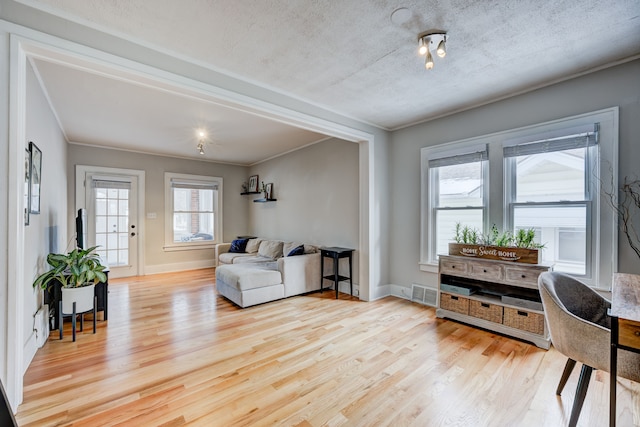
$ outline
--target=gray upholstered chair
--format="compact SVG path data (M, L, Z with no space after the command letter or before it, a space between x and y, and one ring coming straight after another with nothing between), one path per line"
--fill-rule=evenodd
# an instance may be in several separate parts
M598 369L609 372L610 360L610 317L606 314L611 303L586 285L572 277L558 272L544 272L539 277L538 283L552 343L557 350L568 357L556 394L560 395L576 363L583 363L570 418L569 427L575 426L578 420L593 369ZM635 381L640 381L640 354L619 350L617 375Z

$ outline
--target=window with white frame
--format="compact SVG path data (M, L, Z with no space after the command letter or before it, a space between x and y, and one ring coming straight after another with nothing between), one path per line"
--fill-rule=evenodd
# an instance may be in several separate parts
M178 250L200 248L209 248L221 241L222 220L221 216L222 190L222 178L172 173L165 173L165 250Z
M434 237L432 255L446 253L457 223L464 224L479 230L483 230L486 206L485 184L488 171L486 146L482 147L470 147L467 152L454 154L450 152L435 153L428 161L428 175L430 194L429 230Z
M604 289L610 288L610 279L617 266L617 228L616 217L606 203L600 203L601 183L617 185L618 108L609 109L541 124L422 149L421 270L437 272L437 255L447 253L447 243L453 241L455 222L486 232L494 224L501 230L535 229L536 241L545 245L542 254L542 263L553 265L554 270L572 274L592 286ZM475 161L447 163L447 159L454 159L461 154L470 155L469 147L486 146L484 157ZM471 182L481 182L485 191L478 191L485 198L473 197Z
M596 177L597 161L598 124L590 124L581 129L568 129L558 136L530 142L521 142L511 145L507 141L503 147L505 166L505 216L510 230L535 228L539 230L536 241L545 245L542 255L542 261L554 265L554 270L591 278L592 246L591 234L586 231L592 229L591 221L597 214L594 210L594 189L598 188Z

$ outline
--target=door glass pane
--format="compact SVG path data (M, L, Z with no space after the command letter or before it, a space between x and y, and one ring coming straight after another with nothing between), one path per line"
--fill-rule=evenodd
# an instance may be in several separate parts
M100 246L99 253L103 255L109 265L114 267L128 264L129 256L128 250L129 198L130 191L126 189L113 189L95 188L95 194L96 214L95 219L96 223L96 234L95 238L96 244Z
M559 201L578 201L585 200L585 164L586 148L536 154L516 157L516 203Z
M128 251L126 250L119 250L118 253L118 264L121 265L127 265L128 263Z
M96 199L96 214L99 215L106 215L107 212L106 207L106 200L102 199Z

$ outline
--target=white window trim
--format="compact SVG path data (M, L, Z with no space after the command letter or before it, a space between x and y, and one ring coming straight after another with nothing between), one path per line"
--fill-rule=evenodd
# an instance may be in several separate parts
M431 189L435 183L432 184L429 167L429 160L455 156L487 149L487 144L483 137L453 142L431 147L421 149L421 237L420 260L419 265L421 271L438 273L438 268L435 243L432 239L425 239L424 236L429 235L433 232L435 225L435 219L433 216L433 210L429 208L434 202ZM483 219L485 227L489 210L489 174L488 165L484 164L482 168L483 181Z
M618 143L619 107L612 107L605 109L529 126L463 140L451 142L421 149L421 190L420 271L438 272L438 265L429 259L431 221L429 213L429 176L428 161L430 156L439 155L444 151L452 151L476 144L489 144L489 157L492 170L489 175L497 186L489 192L494 195L493 202L497 200L498 187L502 197L502 206L494 210L490 207L491 199L486 203L489 217L484 220L507 227L508 218L504 211L507 202L502 171L503 163L495 164L496 151L501 158L503 145L534 135L552 134L563 129L595 123L600 123L598 148L600 155L600 160L594 171L599 182L608 184L612 183L617 189L618 177ZM617 271L617 241L618 235L617 218L602 197L602 190L594 191L593 203L599 208L595 210L595 218L591 218L593 246L593 277L589 279L580 278L590 286L603 290L610 290L613 273ZM497 182L498 175L502 179Z
M210 249L214 248L217 243L221 243L221 237L223 226L223 220L222 216L223 208L223 178L207 176L165 172L164 176L165 198L165 243L163 247L165 252L192 250ZM215 205L214 208L215 213L214 228L214 240L203 242L185 242L177 243L173 242L173 194L171 184L171 180L177 180L212 183L218 186L217 196L214 200Z

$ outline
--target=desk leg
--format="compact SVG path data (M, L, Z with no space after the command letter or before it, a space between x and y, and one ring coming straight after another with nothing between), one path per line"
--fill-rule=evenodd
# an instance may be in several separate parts
M334 268L334 283L336 294L336 299L338 299L339 279L339 259L337 256L333 258Z
M610 424L609 422L610 427L615 427L616 423L616 394L617 372L617 352L618 330L618 318L613 316L611 318L611 339L610 362Z

